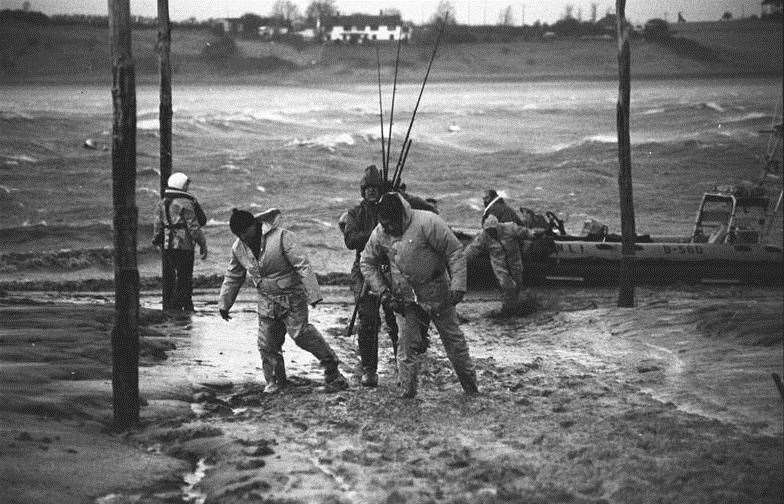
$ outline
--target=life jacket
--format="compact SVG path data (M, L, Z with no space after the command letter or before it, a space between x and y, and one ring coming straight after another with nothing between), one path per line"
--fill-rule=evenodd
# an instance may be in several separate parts
M164 193L163 203L164 209L164 218L162 223L163 231L169 237L165 242L170 249L174 240L174 235L177 230L182 229L187 232L188 227L186 222L182 220L173 224L170 212L170 207L173 201L179 198L188 200L192 203L195 215L199 226L204 226L207 221L206 216L196 198L188 193L174 188L167 188Z

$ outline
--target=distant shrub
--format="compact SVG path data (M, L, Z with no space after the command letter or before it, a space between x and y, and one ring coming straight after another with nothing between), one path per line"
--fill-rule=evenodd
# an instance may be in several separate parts
M40 12L36 12L19 10L2 9L4 10L0 10L0 23L12 21L23 22L39 25L45 25L49 24L49 17Z
M646 40L651 41L665 40L671 36L668 23L662 19L657 18L649 20L644 24L643 35Z
M224 35L210 42L208 42L202 50L202 55L209 59L216 59L231 58L237 56L238 50L236 43L229 35Z

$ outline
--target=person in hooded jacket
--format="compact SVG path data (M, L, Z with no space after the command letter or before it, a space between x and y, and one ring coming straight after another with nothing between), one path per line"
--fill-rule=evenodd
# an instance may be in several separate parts
M472 395L478 393L475 371L464 335L460 329L455 307L462 299L466 290L466 262L462 245L441 217L431 212L412 209L406 200L397 193L390 192L383 195L377 206L378 225L373 230L361 254L360 267L372 290L395 309L401 331L398 344L398 377L402 386L402 397L411 398L416 396L422 343L421 326L428 322L421 320L420 313L425 312L436 326L445 349L465 392ZM387 278L383 271L384 264L389 264L390 274Z
M298 346L314 355L323 367L327 391L336 391L348 388L348 383L338 369L339 362L335 353L320 333L308 320L308 305L313 307L322 300L319 284L308 260L297 244L293 233L280 226L281 212L277 209L271 209L255 217L250 212L234 209L229 222L231 231L238 237L232 247L231 258L220 290L218 307L221 317L227 321L231 318L229 312L248 274L257 291L258 333L258 345L262 360L262 367L266 384L264 392L275 393L285 388L287 382L282 351L285 336L287 332Z
M363 289L365 282L359 263L361 253L371 233L377 224L376 207L380 197L383 184L382 176L375 165L370 165L365 169L360 185L362 200L359 204L346 212L339 221L339 226L343 234L346 247L351 250L355 250L355 259L350 273L352 289L357 307L358 324L357 329L358 343L362 373L360 382L363 386L374 387L378 386L378 334L381 323L379 313L379 298L367 289ZM382 307L389 336L392 342L395 355L397 354L398 328L394 312L385 303Z
M503 295L503 303L500 311L493 313L498 316L511 316L518 312L520 291L522 287L523 273L523 265L520 246L522 240L532 238L529 230L513 222L500 222L496 216L491 214L487 216L482 225L483 229L465 249L466 260L470 262L475 259L481 252L485 251L489 254L491 266Z
M161 248L163 260L174 274L172 279L165 279L163 287L163 298L166 302L164 311L177 310L194 311L192 299L192 277L194 264L195 246L199 244L201 260L206 259L208 252L205 237L201 228L206 224L206 217L195 197L188 192L190 180L184 173L175 172L168 179L163 198L156 205L154 224L154 237L153 244Z
M520 226L525 226L524 222L516 212L511 207L507 205L504 199L493 189L487 189L483 197L483 203L485 207L482 218L482 224L488 216L493 215L497 218L500 223L513 222Z

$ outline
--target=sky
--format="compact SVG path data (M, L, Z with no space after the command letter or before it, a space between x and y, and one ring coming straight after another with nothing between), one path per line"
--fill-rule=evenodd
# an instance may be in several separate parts
M586 20L590 18L592 4L596 4L599 19L609 10L614 12L615 0L451 0L457 21L464 24L496 24L501 11L511 5L514 24L531 24L538 20L549 24L563 17L567 5L572 5L575 18L582 11L582 19ZM626 0L626 18L635 23L641 23L655 16L675 22L679 11L689 21L718 20L726 10L736 18L760 13L761 0ZM169 0L170 19L177 21L194 17L200 20L223 17L238 17L247 12L266 15L271 12L275 0ZM428 19L436 10L440 0L336 0L335 4L342 14L357 12L373 14L384 8L398 8L405 19L418 23ZM31 10L40 11L50 15L72 13L107 15L109 0L28 0ZM157 0L130 0L132 15L155 17L157 12ZM18 9L22 7L24 0L0 0L0 9ZM303 12L311 0L292 0Z

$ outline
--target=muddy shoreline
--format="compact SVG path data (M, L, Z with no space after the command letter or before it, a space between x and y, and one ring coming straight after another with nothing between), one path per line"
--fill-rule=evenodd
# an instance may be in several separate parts
M43 382L33 363L40 353L19 350L32 339L57 344L52 329L67 327L65 314L99 311L97 332L109 330L110 297L92 294L6 293L0 300L5 314L15 314L2 329L3 360L1 369L25 370L14 383L59 394L73 419L51 414L52 409L18 411L7 399L0 413L18 423L7 423L0 438L0 473L14 480L13 466L41 461L40 454L73 457L69 471L90 467L82 457L93 443L73 432L86 429L115 448L129 451L122 460L163 464L156 481L140 478L144 470L106 462L101 471L114 486L97 491L90 485L72 489L73 502L181 502L186 492L190 502L571 502L779 502L784 494L782 443L782 404L769 373L782 371L782 289L707 286L683 288L638 288L638 307L628 311L615 308L615 289L534 289L542 309L527 318L495 321L486 315L497 303L495 292L471 293L458 311L478 369L481 397L465 399L436 336L428 354L418 398L412 401L397 399L389 339L381 337L381 383L378 389L353 388L337 394L324 394L317 364L288 340L283 348L293 385L283 395L263 395L252 297L243 292L231 324L214 315L214 292L204 291L197 296L197 315L178 321L153 320L146 340L165 342L166 360L140 370L144 420L139 430L120 437L106 432L107 408L99 414L79 404L107 404L106 356L87 367L104 382L56 378ZM342 335L351 307L347 288L326 287L327 304L313 311L312 318L338 352L345 374L356 374L355 340ZM15 482L27 485L27 497L41 494L63 475L55 471ZM155 314L156 293L145 291L141 304ZM3 502L46 502L32 498L17 501L12 493ZM62 366L80 362L71 352Z

